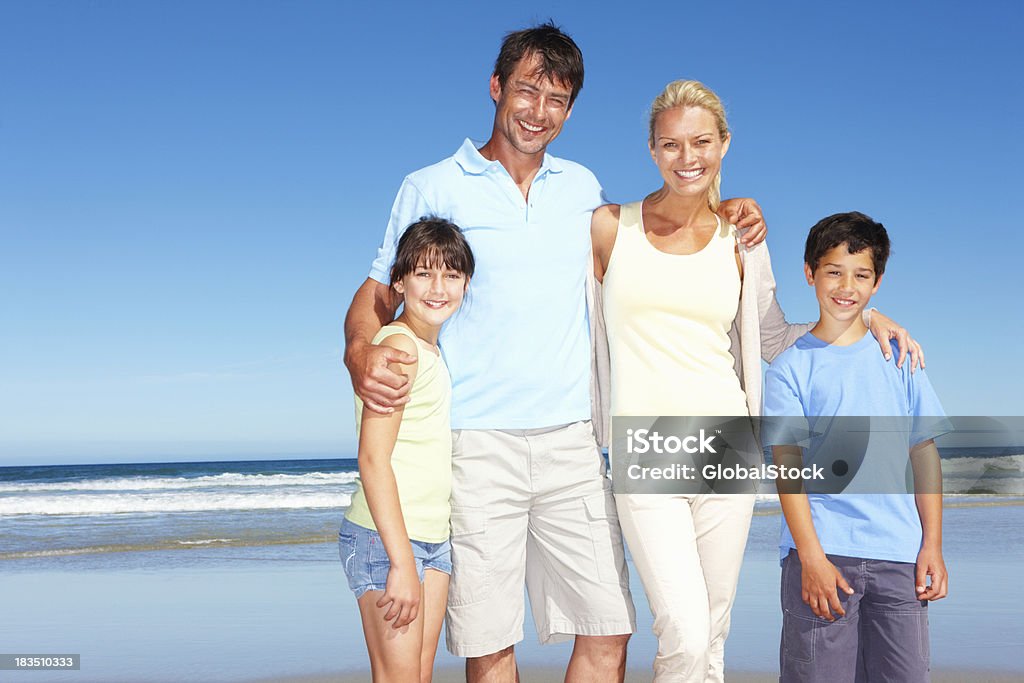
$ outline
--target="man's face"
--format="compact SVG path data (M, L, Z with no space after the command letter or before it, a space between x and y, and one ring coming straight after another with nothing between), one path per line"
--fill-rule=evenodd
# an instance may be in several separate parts
M567 84L554 82L548 77L536 74L541 60L535 55L528 55L519 61L503 88L495 75L491 77L490 94L496 104L495 129L515 149L523 154L531 155L543 153L548 144L556 138L571 112L569 104L572 88Z

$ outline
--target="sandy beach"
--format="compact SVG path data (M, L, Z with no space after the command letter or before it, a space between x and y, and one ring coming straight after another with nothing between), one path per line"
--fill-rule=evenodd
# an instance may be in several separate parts
M0 599L5 604L0 639L6 652L73 652L82 654L82 671L7 674L0 679L86 683L213 681L308 683L324 681L369 681L369 668L355 603L345 585L334 542L219 548L195 546L188 549L117 552L0 561ZM952 577L950 598L933 605L930 616L934 681L1024 681L1022 609L1000 588L1024 566L1024 506L948 507L946 514L946 557ZM777 514L755 515L743 567L726 654L727 681L776 681L778 637L781 626L778 598ZM528 617L524 641L517 647L522 681L559 681L572 648L568 643L541 647ZM628 681L649 681L656 640L651 631L651 616L635 574L631 577L639 630L630 642ZM437 682L462 680L462 661L445 652L443 643L437 657Z
M1024 680L1024 674L956 670L932 671L932 683L1016 683ZM262 679L256 683L304 683L348 683L365 682L370 680L366 673L356 674L337 673L333 675L307 676L279 679ZM520 676L522 683L560 683L563 679L563 671L554 669L530 667L520 669ZM727 683L778 683L778 674L759 672L736 672L726 674ZM435 672L433 683L461 683L465 678L462 671L446 669ZM631 669L627 671L626 683L648 683L651 679L650 673Z
M1024 680L1024 674L1004 673L977 671L932 671L932 683L1018 683ZM357 683L364 683L370 680L369 674L340 674L320 676L299 676L294 678L262 679L252 683ZM533 668L519 669L520 680L524 683L560 683L564 672L555 669ZM727 673L725 678L728 683L778 683L778 674L751 672ZM461 683L466 680L461 670L446 669L435 672L433 683ZM649 683L651 675L647 672L631 669L626 672L626 683Z

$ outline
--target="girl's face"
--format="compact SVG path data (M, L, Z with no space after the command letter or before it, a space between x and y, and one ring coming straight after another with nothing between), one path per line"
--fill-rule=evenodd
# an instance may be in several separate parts
M415 269L393 285L395 290L404 297L404 310L406 315L432 327L440 327L461 305L469 279L461 272L443 266L428 266L421 262Z
M721 139L714 114L701 107L686 107L666 110L658 115L655 122L655 138L651 154L664 180L666 188L677 194L691 196L708 195L713 180L720 172L722 161L729 147L729 138Z

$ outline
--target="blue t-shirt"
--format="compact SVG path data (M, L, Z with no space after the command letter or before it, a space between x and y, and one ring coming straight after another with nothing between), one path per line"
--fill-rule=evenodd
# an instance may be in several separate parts
M826 459L836 442L829 443L830 418L837 416L861 417L866 428L871 416L906 418L887 422L906 425L905 429L865 429L863 439L868 454L861 464L865 471L856 473L844 491L857 491L857 479L868 482L860 491L878 490L879 476L903 479L911 446L948 431L945 421L923 419L944 416L941 405L923 369L912 374L910 359L897 369L898 349L894 342L890 361L885 359L871 333L849 346L832 346L807 333L773 361L766 373L764 417L805 417L808 432L819 435L801 444L794 444L792 433L773 428L770 420L764 428L765 445L804 445L804 465ZM922 530L913 493L852 493L830 494L808 493L813 524L822 547L826 554L915 563L922 539ZM783 558L796 546L783 516L779 553ZM832 438L852 438L835 430ZM892 453L892 457L877 457L877 453Z
M596 176L581 165L546 155L525 199L504 167L481 156L476 145L468 138L453 156L407 176L398 192L383 241L368 277L387 284L399 237L409 225L427 214L449 219L462 229L476 257L476 272L462 307L444 326L438 341L452 378L452 429L532 429L590 419L590 383L591 351L586 302L587 273L590 256L590 223L592 211L606 202Z

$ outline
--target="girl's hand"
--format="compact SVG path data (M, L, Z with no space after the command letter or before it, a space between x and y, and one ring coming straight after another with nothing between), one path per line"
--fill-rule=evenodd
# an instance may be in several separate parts
M819 559L812 560L805 562L801 559L802 566L801 579L803 601L809 606L814 614L831 622L836 619L832 612L841 617L846 615L839 598L837 588L850 596L854 592L840 572L823 554Z
M390 603L390 607L384 615L384 621L395 620L392 626L395 630L402 628L413 622L418 616L421 597L421 586L414 563L403 567L396 567L393 563L389 571L385 591L382 597L377 601L376 606L382 609Z

